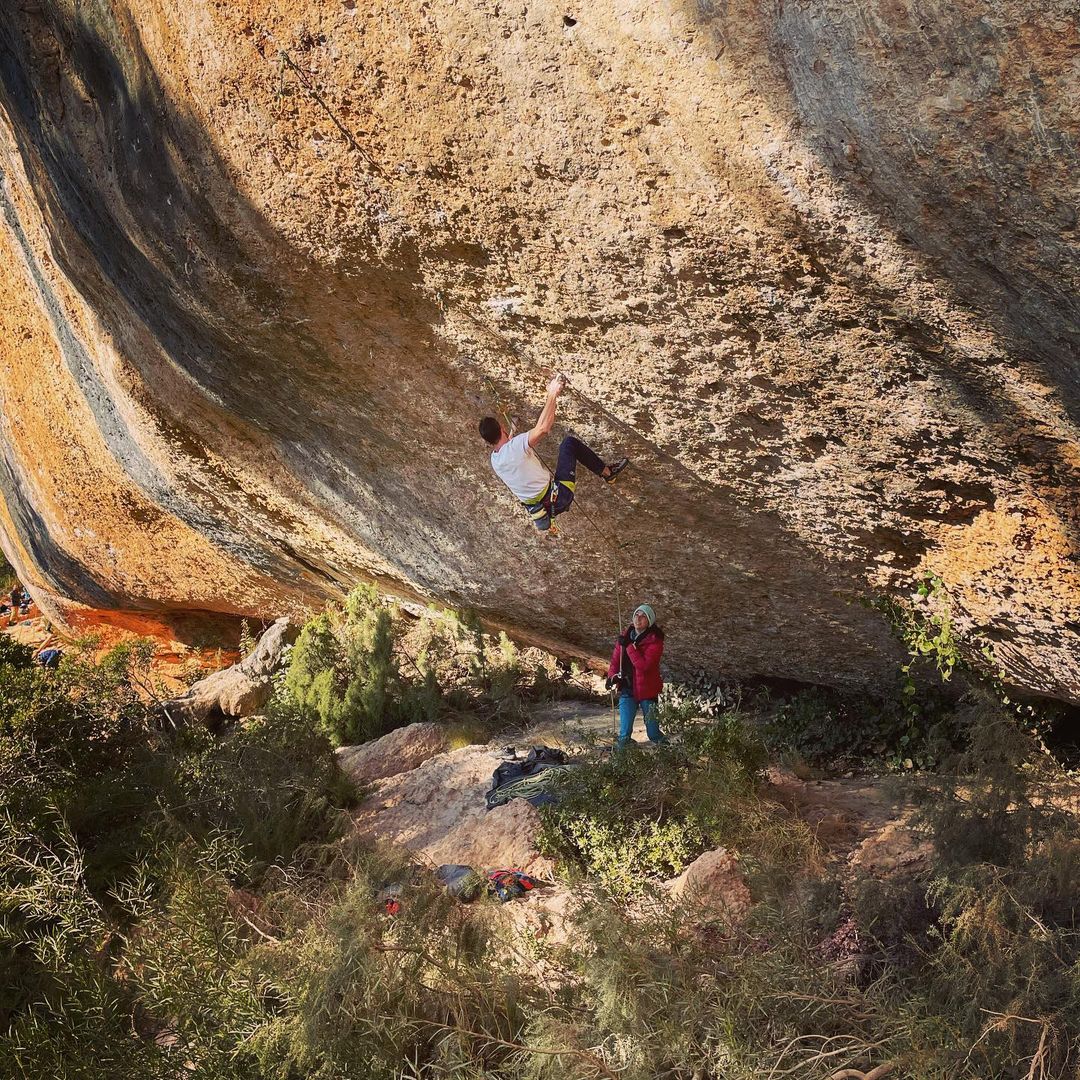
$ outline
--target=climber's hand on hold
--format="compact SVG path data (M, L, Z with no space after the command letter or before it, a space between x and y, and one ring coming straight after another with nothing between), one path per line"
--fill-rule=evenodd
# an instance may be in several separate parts
M557 406L557 400L565 385L565 381L563 377L557 374L549 382L547 386L547 396L544 406L536 423L529 434L529 447L535 447L540 440L550 432L554 424Z

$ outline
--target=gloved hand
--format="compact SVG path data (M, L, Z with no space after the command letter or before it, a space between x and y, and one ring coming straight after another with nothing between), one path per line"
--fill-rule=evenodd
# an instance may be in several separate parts
M618 636L618 643L625 648L631 643L628 631L623 633Z
M608 691L619 688L622 680L620 675L614 675L607 678L605 682L605 687Z

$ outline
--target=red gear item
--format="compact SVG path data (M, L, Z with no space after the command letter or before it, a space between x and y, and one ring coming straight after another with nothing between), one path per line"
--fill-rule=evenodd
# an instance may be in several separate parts
M664 641L655 631L647 632L640 640L640 644L632 643L627 646L626 652L633 669L633 685L631 692L636 701L657 699L664 684L659 669L664 647ZM609 679L621 673L623 645L616 643L608 671Z

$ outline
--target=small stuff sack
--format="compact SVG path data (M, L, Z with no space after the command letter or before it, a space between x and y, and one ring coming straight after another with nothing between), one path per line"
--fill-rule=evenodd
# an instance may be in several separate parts
M503 869L488 872L489 889L500 901L504 903L524 895L539 886L540 882L536 879L519 871Z

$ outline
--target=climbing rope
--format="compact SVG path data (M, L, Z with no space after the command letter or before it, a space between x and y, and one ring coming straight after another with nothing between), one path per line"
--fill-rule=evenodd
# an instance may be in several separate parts
M287 50L278 44L273 34L264 27L258 27L264 39L272 44L279 58L294 74L302 87L320 107L352 148L381 179L388 174L361 145L353 134L333 110L308 77L307 73L295 62ZM619 429L628 432L637 440L646 444L655 456L681 468L682 462L648 440L597 400L570 385L570 392L593 408ZM523 354L512 341L499 331L483 322L462 305L458 310L472 323L520 361L535 366L534 362ZM445 315L446 306L441 293L435 293L436 302ZM541 369L551 374L555 369L541 365ZM433 204L434 210L443 210L437 204ZM260 58L266 59L260 51Z
M614 543L592 519L586 512L585 517L608 544L614 560L614 587L617 610L617 619L616 636L622 635L624 629L620 587L621 569L621 545ZM510 432L513 426L503 400L493 380L485 374L481 379L482 385L492 401L506 431ZM619 729L616 707L616 697L613 689L609 691L611 712L611 726L613 747L617 744ZM553 476L552 470L542 456L534 449L535 453L549 473Z
M622 635L624 628L621 595L621 580L622 572L621 553L622 547L610 533L606 531L586 509L579 504L577 509L607 548L613 569L613 585L616 602L616 636ZM471 322L522 363L534 367L540 366L545 375L554 375L554 369L535 364L531 359L527 357L504 335L482 322L465 307L457 308ZM485 374L481 376L481 383L501 417L505 431L509 432L512 428L508 412L493 380ZM534 447L535 453L549 473L554 479L554 471ZM617 737L614 703L612 695L612 719L613 737ZM589 400L586 395L582 395L567 381L567 387L584 399ZM437 298L445 316L446 311L441 295Z
M571 394L603 416L608 422L622 431L630 434L635 440L646 445L654 456L680 469L685 469L683 463L669 453L651 442L600 402L572 385L568 385ZM556 369L545 365L528 357L503 333L483 322L465 307L462 306L454 309L464 315L472 324L492 338L501 347L523 363L536 367L549 376L556 373ZM442 311L446 314L447 306L441 294L437 294L437 301Z
M380 167L375 161L359 144L351 132L340 120L308 78L306 74L294 61L285 48L277 46L277 54L295 75L302 86L321 107L355 152L361 156L378 176L384 175ZM267 31L263 30L264 35L276 45L276 39Z
M616 600L617 620L616 633L621 634L624 628L621 598L621 546L596 520L584 507L578 505L577 509L608 548L612 560L613 570L613 582ZM505 430L509 432L512 427L507 409L493 381L486 374L481 381L501 418ZM534 452L550 475L554 478L554 472L542 455L533 447Z
M349 145L377 176L383 178L387 174L359 143L351 131L339 118L302 69L293 59L287 50L279 45L274 35L264 28L260 28L263 37L273 45L280 60L294 75L301 86L325 113ZM606 531L586 509L579 505L578 511L608 549L613 564L617 622L617 635L623 632L623 612L621 598L621 546L613 535ZM503 334L481 321L462 305L458 310L475 326L488 335L520 362L532 367L540 366L549 376L554 373L554 369L536 363L526 356ZM511 430L508 414L491 378L483 374L482 384L496 403L497 410L501 413L506 430ZM567 387L574 395L591 404L620 427L627 427L603 406L571 386L568 381ZM441 294L436 293L436 302L445 315L446 311ZM554 472L538 453L542 463L554 480Z

